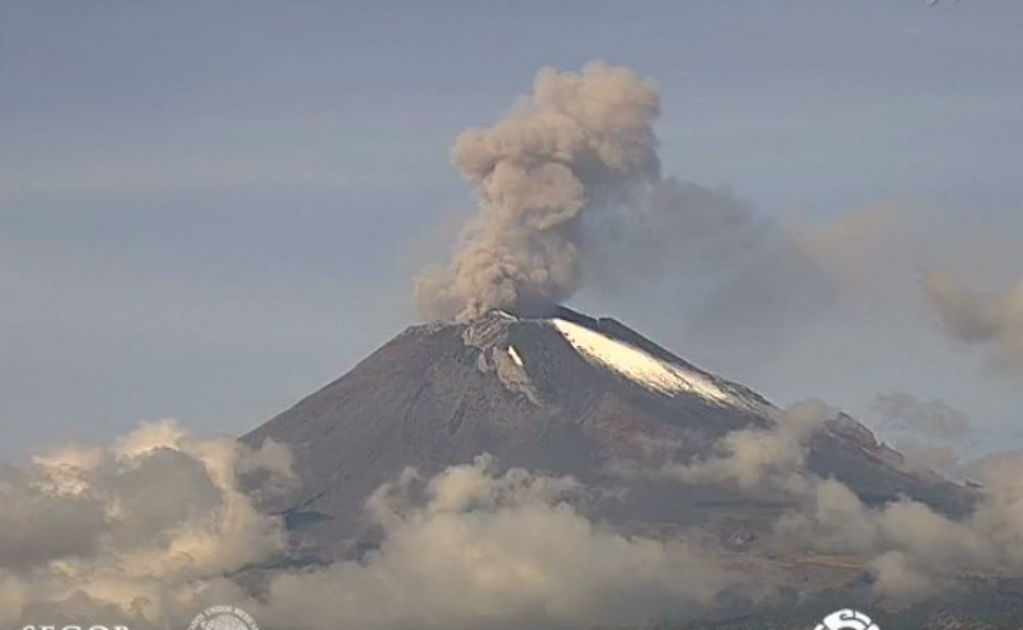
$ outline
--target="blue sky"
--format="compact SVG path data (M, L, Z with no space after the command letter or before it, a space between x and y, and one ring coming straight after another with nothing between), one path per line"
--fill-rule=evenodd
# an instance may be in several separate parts
M659 85L663 113L658 127L664 173L707 185L727 185L767 217L799 216L814 226L880 203L908 209L910 231L924 233L928 255L996 288L1019 274L1023 168L1023 6L1016 1L789 2L547 3L533 2L271 3L4 2L0 9L0 395L0 456L19 457L28 449L66 439L101 440L124 432L143 419L172 416L203 433L237 433L254 426L335 377L416 318L408 293L422 263L439 259L473 201L448 159L450 143L462 128L496 121L544 64L574 70L593 58L630 67ZM1019 440L1019 383L988 375L978 352L941 336L922 307L838 320L788 346L770 364L752 368L741 353L718 351L613 298L583 293L579 304L614 311L682 353L760 388L779 402L817 394L854 411L863 411L874 394L892 388L943 398L985 425L990 441Z

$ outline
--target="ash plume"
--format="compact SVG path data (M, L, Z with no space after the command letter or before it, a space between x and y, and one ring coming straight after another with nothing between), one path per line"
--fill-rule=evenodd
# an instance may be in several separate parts
M907 392L893 392L877 395L872 405L872 409L880 418L880 429L911 431L950 441L963 439L972 431L971 420L966 414L937 399L924 401Z
M415 299L424 316L440 319L468 319L494 308L529 307L564 300L580 286L581 220L583 213L621 201L634 186L659 178L659 166L653 124L659 112L659 92L629 70L591 62L579 74L546 68L539 71L531 94L518 102L507 118L488 129L469 129L459 136L453 150L453 161L478 195L479 211L465 228L449 269L425 271L416 282Z
M994 365L1004 368L1019 368L1023 363L1023 277L1017 279L1014 284L1003 293L986 294L975 291L947 272L932 272L923 279L923 289L926 296L938 313L944 326L948 333L968 343L993 345L995 349Z

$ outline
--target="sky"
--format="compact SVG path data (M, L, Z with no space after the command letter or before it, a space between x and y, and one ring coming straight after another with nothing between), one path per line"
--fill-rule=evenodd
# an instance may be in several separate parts
M572 303L596 314L612 314L701 365L754 387L779 404L814 396L867 417L877 394L900 391L962 409L978 428L976 449L1021 443L1019 373L995 373L982 349L949 337L910 280L933 266L948 267L982 291L1002 291L1020 274L1023 197L1023 4L991 0L871 2L665 2L139 3L110 1L99 3L3 2L0 11L0 458L16 458L61 440L104 441L148 419L174 417L201 434L241 434L332 380L418 318L409 294L422 265L443 260L474 199L450 161L450 147L461 129L495 123L544 65L574 71L594 58L630 68L656 84L661 94L660 155L664 174L712 187L726 186L764 217L810 236L842 287L835 307L800 319L797 334L776 335L752 318L735 320L734 341L688 323L700 304L668 304L646 294L584 289ZM852 240L842 237L842 217L896 216Z

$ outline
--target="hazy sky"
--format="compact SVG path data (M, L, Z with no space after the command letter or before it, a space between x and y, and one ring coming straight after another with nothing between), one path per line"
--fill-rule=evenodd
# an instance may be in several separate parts
M951 267L986 290L1002 288L1020 273L1020 217L1023 206L1023 5L1016 1L708 2L463 2L457 3L3 2L0 9L0 457L18 457L31 448L67 439L95 441L123 433L142 419L173 416L201 433L242 433L334 378L416 318L409 297L414 275L424 261L439 260L472 201L449 161L449 147L460 129L497 120L543 65L575 70L592 58L630 67L658 84L664 109L658 126L664 173L710 186L726 185L765 215L825 226L839 217L883 204L907 213L901 229L924 235L920 260ZM902 286L897 317L873 302L886 292L867 292L869 304L813 326L765 362L700 340L636 305L584 292L577 304L610 311L683 354L756 387L778 403L813 395L862 413L876 394L895 389L942 400L972 416L988 442L1020 441L1020 377L990 374L981 351L943 335L918 296Z

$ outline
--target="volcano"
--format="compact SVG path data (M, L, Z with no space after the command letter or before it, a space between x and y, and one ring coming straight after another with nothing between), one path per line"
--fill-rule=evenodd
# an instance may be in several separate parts
M303 548L334 555L360 534L360 511L371 491L409 465L428 475L488 452L503 467L519 467L574 477L588 485L624 487L626 491L590 507L600 517L621 526L648 529L731 523L727 529L742 529L784 509L784 501L718 487L672 484L654 479L623 481L613 473L614 463L650 441L677 444L683 457L700 455L731 430L771 426L780 410L760 394L701 369L612 318L593 318L562 306L542 312L514 313L497 310L466 323L430 323L407 328L347 373L242 438L255 446L270 438L293 450L302 491L272 508L286 515L296 540ZM972 502L969 490L934 475L920 475L904 466L900 454L876 440L866 427L845 414L836 414L810 441L806 465L813 473L843 481L867 503L878 504L906 496L950 515L965 513Z
M526 312L491 311L468 322L415 324L396 336L346 374L241 438L254 447L269 439L290 447L301 486L297 492L262 507L285 518L294 554L288 565L327 565L339 559L363 562L385 543L363 510L371 493L412 466L425 478L487 453L500 469L518 468L573 478L590 490L575 508L592 521L626 535L669 540L695 533L733 567L779 586L770 602L758 602L743 593L697 621L704 628L806 627L806 620L849 605L878 609L871 590L870 560L812 554L780 558L769 546L771 527L795 505L793 496L729 483L686 482L655 475L623 474L622 463L649 457L658 445L671 445L672 460L699 460L729 436L748 430L766 435L782 426L784 412L758 393L695 366L612 318L593 318L564 307ZM829 412L801 446L801 465L818 479L838 479L866 505L880 507L909 499L951 519L967 518L982 499L977 485L961 485L905 465L902 455L876 439L869 429L842 412ZM1019 597L1020 577L983 570L955 576L957 587L882 618L881 627L989 628L1023 616ZM974 624L978 616L996 625Z

